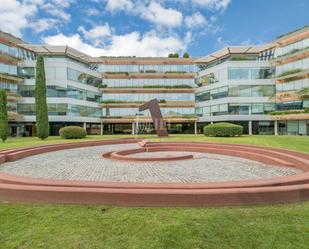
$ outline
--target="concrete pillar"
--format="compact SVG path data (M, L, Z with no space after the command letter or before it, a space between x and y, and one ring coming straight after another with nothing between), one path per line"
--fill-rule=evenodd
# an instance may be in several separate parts
M135 135L135 122L132 122L132 135Z
M104 126L103 122L101 122L100 129L100 135L103 135L104 131Z
M277 137L278 133L278 122L276 119L274 122L274 133Z
M194 122L194 133L196 136L197 132L197 122Z
M86 130L87 127L87 123L85 121L83 124L83 128Z
M252 135L252 121L249 121L248 125L249 135Z
M215 122L212 121L209 123L213 124Z

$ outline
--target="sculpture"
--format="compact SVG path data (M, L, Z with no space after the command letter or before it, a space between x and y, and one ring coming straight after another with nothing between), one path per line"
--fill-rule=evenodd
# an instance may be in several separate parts
M139 107L139 111L143 111L149 109L156 132L159 137L167 137L168 135L168 134L165 121L164 120L160 109L159 104L157 99L153 99Z

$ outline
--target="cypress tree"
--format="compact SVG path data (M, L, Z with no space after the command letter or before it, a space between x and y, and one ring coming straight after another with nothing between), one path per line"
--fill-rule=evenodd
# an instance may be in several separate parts
M8 119L7 102L7 98L6 91L2 89L0 89L0 137L2 140L3 143L7 138L8 134Z
M36 129L37 137L41 138L43 140L47 138L49 134L49 130L48 111L46 96L46 81L45 77L44 60L43 56L39 55L37 58L36 67L35 91L35 96L36 118Z

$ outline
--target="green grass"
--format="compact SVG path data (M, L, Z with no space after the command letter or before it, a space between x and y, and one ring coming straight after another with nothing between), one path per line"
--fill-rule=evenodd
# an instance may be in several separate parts
M9 138L4 143L0 142L0 150L19 148L29 147L36 146L51 144L65 143L70 142L81 142L95 140L104 139L123 138L132 137L134 136L126 135L110 135L108 136L88 136L84 139L75 139L77 140L64 139L59 136L55 136L49 137L45 140L39 140L41 139L35 137L15 138Z
M272 248L281 249L296 249L309 248L309 202L284 205L244 207L210 208L135 208L83 205L62 205L24 204L1 202L0 207L0 249L22 248L33 249L65 248L140 249L163 249L196 249L200 248L221 249L268 249ZM231 138L211 138L200 135L172 135L168 138L158 138L154 136L146 136L152 141L202 141L247 144L285 148L309 153L309 137L267 136L247 136ZM67 142L128 137L135 137L127 135L123 136L91 136L81 140L65 140L58 137L51 137L45 141L34 138L10 138L4 143L0 143L0 149L25 147Z
M130 208L99 206L61 205L40 205L1 203L0 208L0 248L6 249L13 248L42 248L46 249L53 248L85 248L153 249L190 249L205 248L232 249L268 249L272 248L293 249L309 248L309 203L260 207L208 208L195 209L191 208Z
M0 141L0 150L36 146L48 144L53 144L71 142L79 142L103 139L108 139L145 137L151 141L184 141L207 142L216 142L229 143L246 144L266 146L284 148L288 149L301 151L309 153L309 136L247 136L226 138L224 137L207 137L203 135L171 135L167 138L158 138L154 135L143 135L139 136L127 135L106 135L102 136L88 136L84 139L73 140L69 140L63 139L59 137L50 137L46 140L43 141L39 139L34 137L22 138L9 138L6 142L2 143Z

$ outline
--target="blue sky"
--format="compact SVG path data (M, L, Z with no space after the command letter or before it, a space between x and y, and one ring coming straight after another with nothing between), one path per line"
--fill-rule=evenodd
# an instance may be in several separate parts
M309 24L309 0L0 0L0 29L20 37L30 43L46 43L54 45L68 45L93 56L109 55L114 56L165 56L170 52L177 52L182 53L187 51L193 56L201 56L206 55L227 45L254 44L264 43L270 41L279 35Z

